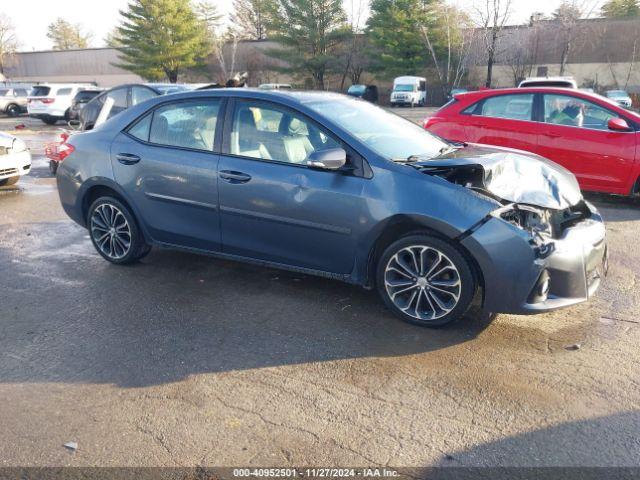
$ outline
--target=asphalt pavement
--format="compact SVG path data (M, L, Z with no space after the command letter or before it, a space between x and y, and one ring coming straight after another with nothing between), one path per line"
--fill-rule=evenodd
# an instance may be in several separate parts
M434 466L640 466L640 246L640 203L623 198L589 195L606 219L611 256L610 273L595 298L586 304L539 316L489 316L474 308L457 324L437 331L406 325L388 313L375 293L334 281L157 248L139 264L122 268L108 264L94 251L86 231L69 220L63 212L41 148L59 130L23 118L0 120L0 130L17 132L34 150L34 169L15 186L0 189L0 466ZM429 110L398 108L395 112L420 119ZM78 443L75 450L62 446L69 441Z

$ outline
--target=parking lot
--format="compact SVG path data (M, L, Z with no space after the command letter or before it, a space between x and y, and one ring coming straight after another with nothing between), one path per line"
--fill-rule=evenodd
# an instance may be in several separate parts
M34 156L33 171L15 186L0 188L0 424L4 433L0 448L1 465L118 466L390 466L394 467L459 466L640 466L640 244L640 202L612 196L588 195L605 217L611 254L609 275L595 298L586 304L538 316L488 315L473 307L462 321L438 331L402 324L385 309L375 292L328 280L157 248L137 266L119 267L104 262L93 249L87 233L64 215L42 148L62 126L45 128L38 120L0 118L0 131L10 131L27 141ZM430 109L398 109L393 111L419 121ZM76 451L62 447L68 441L78 442Z

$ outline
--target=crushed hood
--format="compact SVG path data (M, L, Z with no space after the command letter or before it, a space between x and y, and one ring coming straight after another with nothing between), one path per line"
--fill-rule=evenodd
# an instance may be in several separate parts
M576 179L572 173L560 166L540 156L516 150L470 144L462 148L458 148L436 158L416 162L411 164L424 173L440 176L448 180L468 187L488 191L493 195L508 202L523 203L551 209L564 209L579 203L583 197Z

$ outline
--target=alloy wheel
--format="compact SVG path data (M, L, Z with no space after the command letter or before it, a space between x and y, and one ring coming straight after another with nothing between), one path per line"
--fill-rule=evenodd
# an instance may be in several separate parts
M460 274L454 263L445 254L434 248L421 245L413 245L401 249L390 258L386 266L384 274L385 289L390 299L397 308L406 314L421 321L432 321L443 317L450 313L458 304L462 289Z
M91 215L90 228L92 237L96 245L104 255L114 260L118 260L126 256L131 247L132 239L130 226L121 210L111 204L105 203L96 207Z

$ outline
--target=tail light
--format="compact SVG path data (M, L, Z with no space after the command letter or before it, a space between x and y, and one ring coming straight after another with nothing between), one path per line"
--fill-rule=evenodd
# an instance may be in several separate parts
M45 154L48 158L57 162L61 162L72 153L75 151L75 147L69 143L65 143L68 138L68 134L62 134L61 136L63 140L61 144L56 143L50 144L45 147Z
M427 129L437 123L444 120L442 117L428 117L423 120L423 129Z
M40 100L41 102L46 104L50 104L55 102L55 98L44 98Z

